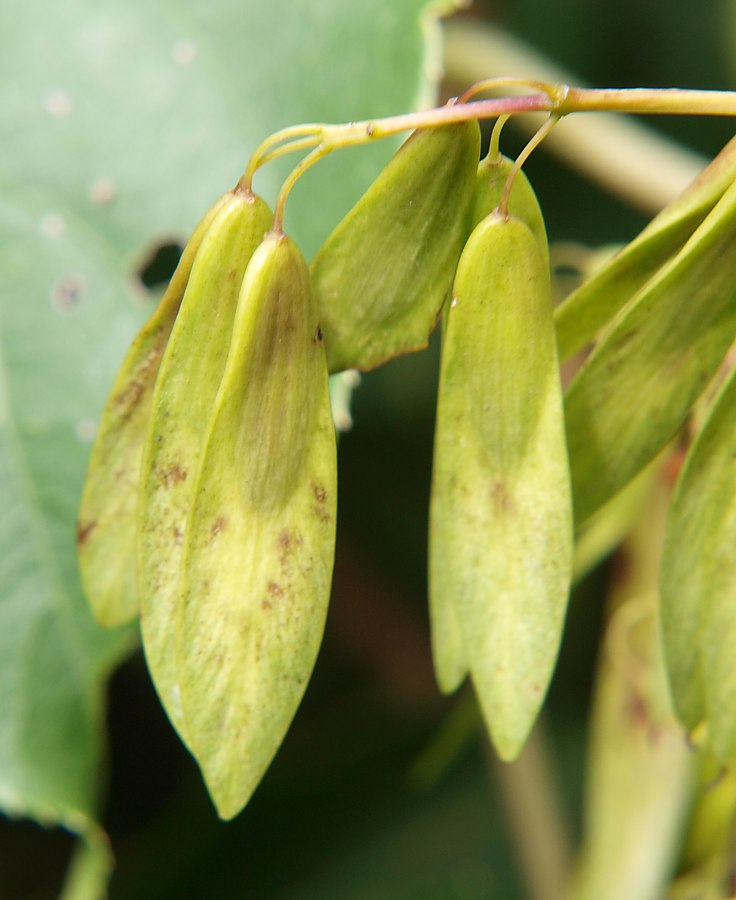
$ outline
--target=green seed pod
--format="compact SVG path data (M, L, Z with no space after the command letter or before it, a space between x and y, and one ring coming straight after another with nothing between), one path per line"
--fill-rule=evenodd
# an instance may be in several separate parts
M430 597L430 608L433 656L438 682L442 690L449 693L456 689L468 673L460 632L452 605L444 602L445 592L431 592ZM505 186L514 164L512 160L501 155L489 156L478 165L475 189L469 209L467 233L471 233L476 226L499 206ZM544 221L535 193L523 171L516 173L509 197L509 214L525 223L534 236L542 256L544 268L549 270L549 252ZM449 309L449 303L444 309L445 325Z
M734 552L736 543L736 368L723 387L688 455L674 492L669 513L660 580L664 645L675 706L682 721L690 730L706 719L708 747L719 763L732 766L736 760L736 671L733 664L736 641L736 570Z
M394 356L425 348L452 281L454 270L466 236L466 222L479 154L480 135L476 121L417 131L408 139L366 193L331 234L312 262L311 272L330 371L373 368Z
M206 233L193 266L186 292L156 382L143 458L139 500L138 567L142 635L148 667L168 716L181 734L183 728L172 646L174 615L185 536L206 427L223 374L231 340L238 295L248 261L271 224L271 214L265 203L242 189L234 191Z
M503 760L513 759L520 751L542 703L558 651L568 595L572 562L572 515L560 385L552 317L549 274L535 237L523 222L494 212L474 229L459 261L443 344L435 440L430 523L430 598L434 628L454 619L455 631L445 646L445 657L436 660L437 677L442 688L451 690L462 676L463 665L469 670L494 744Z
M688 188L680 196L657 215L637 237L566 298L554 312L559 354L563 361L594 341L599 333L676 252L680 249L706 217L736 178L736 138L734 138Z
M231 352L208 430L187 533L175 643L188 745L197 759L221 818L231 818L245 805L276 752L302 698L319 649L329 596L334 550L336 506L336 438L331 416L325 351L310 288L308 268L295 244L283 235L269 234L250 262L241 291Z
M197 251L214 218L229 198L226 194L209 210L191 236L169 285L156 310L134 340L118 372L102 415L85 482L78 520L78 552L82 582L97 622L106 626L121 625L138 615L136 560L137 504L142 454L154 385L161 360L182 301Z
M501 202L503 191L514 164L513 160L501 155L492 156L488 155L480 164L477 171L475 190L470 208L468 233L497 208ZM549 253L545 223L536 195L524 172L520 170L516 175L509 195L508 210L510 215L524 222L533 234L542 253L545 266L549 268Z
M733 301L733 286L736 275L736 187L734 183L679 253L651 279L620 315L569 386L565 406L576 521L579 526L606 501L615 495L672 439L685 420L692 405L712 378L736 333L736 305Z

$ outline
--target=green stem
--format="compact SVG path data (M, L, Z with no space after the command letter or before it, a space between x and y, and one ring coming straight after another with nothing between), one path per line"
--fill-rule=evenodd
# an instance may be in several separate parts
M363 144L405 131L534 112L546 112L550 114L548 125L541 128L525 150L526 156L544 138L556 121L575 112L604 111L609 112L736 116L736 92L669 89L589 89L515 78L500 78L481 81L464 91L463 98L500 86L532 86L542 88L540 93L464 102L455 99L442 107L378 119L340 124L306 124L284 129L267 138L254 153L239 184L250 189L254 174L261 165L286 153L314 147L307 157L291 172L279 195L273 228L280 231L286 199L296 180L314 163L336 149ZM526 157L523 153L517 169Z
M654 215L683 191L706 165L708 160L699 154L680 146L630 115L593 112L583 116L571 116L550 134L544 145L546 151L585 178L649 216ZM513 72L525 72L546 83L581 85L580 78L501 29L491 24L448 19L443 25L445 75L451 91L460 93L466 85L481 79ZM513 126L518 130L531 136L539 125L534 116L515 116Z

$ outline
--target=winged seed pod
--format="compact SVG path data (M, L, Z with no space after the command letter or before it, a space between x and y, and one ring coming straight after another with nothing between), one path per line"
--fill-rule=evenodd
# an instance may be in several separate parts
M187 289L156 382L143 457L139 499L138 572L143 643L148 667L160 698L174 726L183 735L180 699L172 649L175 607L179 593L179 580L185 538L204 436L230 348L236 306L247 263L270 226L272 215L264 202L240 188L232 193L206 233L193 265Z
M212 222L230 196L225 194L209 210L191 236L168 287L156 310L135 338L116 377L102 415L85 482L78 520L78 553L82 582L95 618L103 626L116 626L133 619L138 613L136 562L137 503L142 454L154 386L160 363L183 297L197 251Z
M450 597L443 591L430 592L430 610L433 659L438 682L442 690L449 693L455 690L469 673L459 627ZM499 206L505 186L513 168L514 161L498 153L493 157L489 154L478 166L475 188L469 208L467 234L471 233L476 226ZM542 256L544 268L549 270L549 252L543 216L533 189L523 171L518 171L514 179L508 201L509 213L526 224L534 236ZM444 327L449 313L449 303L444 308Z
M671 500L660 578L664 647L675 706L682 721L691 731L702 721L707 721L707 741L709 749L720 764L731 766L736 762L736 671L734 667L734 648L736 644L736 569L734 553L736 544L736 368L720 391L707 419L688 454Z
M433 609L452 608L462 644L464 662L469 670L493 741L502 759L512 760L520 751L542 703L558 652L569 589L572 561L572 515L560 385L552 317L549 275L535 237L523 222L494 212L476 227L460 257L443 341L430 514L430 596ZM452 689L461 675L457 658L435 660L438 679L444 690Z
M560 360L564 360L586 347L626 304L684 244L736 179L736 138L734 138L686 190L655 217L638 236L567 297L554 311Z
M371 369L393 357L426 347L448 291L466 235L466 218L473 189L480 148L480 134L476 121L416 131L403 145L362 198L335 229L314 258L311 267L313 286L324 336L329 370L335 372L347 369Z
M303 696L321 641L329 595L334 552L336 507L336 438L331 415L325 351L310 288L308 269L297 246L284 235L270 233L254 255L245 274L236 318L232 347L208 430L187 535L175 636L169 640L169 652L175 647L188 744L198 761L221 818L231 818L245 805L277 750Z
M732 185L676 256L653 277L622 312L571 383L564 400L576 520L578 526L620 490L676 435L691 407L711 379L736 334L736 305L733 298L736 275L736 183Z

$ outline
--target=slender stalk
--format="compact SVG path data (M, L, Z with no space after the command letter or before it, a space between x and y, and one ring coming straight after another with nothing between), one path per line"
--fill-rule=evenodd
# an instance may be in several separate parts
M613 113L592 112L582 116L569 116L543 143L546 151L587 179L650 217L675 198L707 164L707 159L661 135L634 117ZM443 22L444 62L446 78L452 91L460 92L469 84L483 78L521 72L547 83L580 85L580 78L495 25L451 19ZM540 124L536 116L516 116L512 127L531 136Z
M552 123L575 112L601 111L622 112L633 114L674 114L736 116L736 92L669 89L598 89L576 88L561 84L547 84L521 79L494 79L481 82L467 90L463 96L472 96L474 92L500 86L540 84L544 92L467 102L453 101L442 107L383 118L342 124L307 124L285 129L267 138L254 153L239 184L250 189L254 174L261 165L286 153L315 146L312 151L291 173L281 191L277 205L275 227L280 228L286 197L300 175L320 159L335 149L363 144L404 131L533 112L549 112ZM541 130L530 146L529 153L550 130L551 126Z
M559 120L559 115L552 114L533 136L515 160L505 184L499 205L499 210L504 216L507 215L509 198L513 183L521 168L535 148L542 142Z
M552 764L552 757L543 719L539 719L524 749L516 761L510 764L499 762L489 747L488 758L499 788L505 808L509 829L530 900L561 900L569 873L572 841L569 831L569 824L563 808Z
M329 153L334 148L321 143L310 152L292 171L282 185L276 201L272 231L277 234L283 232L283 217L285 204L291 190L298 179L305 171Z
M736 115L736 92L677 89L649 89L645 88L625 89L593 89L569 87L566 96L560 101L556 111L561 115L576 112L601 111L608 112L612 111L631 114L730 116Z

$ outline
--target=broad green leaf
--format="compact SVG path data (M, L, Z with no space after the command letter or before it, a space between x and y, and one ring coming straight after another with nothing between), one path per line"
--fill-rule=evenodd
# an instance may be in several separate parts
M165 294L154 313L135 338L116 377L103 413L88 467L80 509L77 539L80 567L85 591L98 623L108 626L122 624L138 616L137 564L136 558L138 495L142 457L154 387L164 352L182 301L197 250L213 219L227 198L223 196L207 213L189 241Z
M523 745L544 698L557 655L567 602L572 562L572 516L559 375L553 327L549 275L535 237L522 221L492 214L473 231L459 262L443 343L437 415L430 523L430 590L434 627L454 617L459 634L436 662L439 682L446 690L455 687L464 667L469 670L494 744L503 759L513 759Z
M108 276L109 260L95 241L82 251L69 234L78 223L70 221L67 233L51 239L38 226L43 208L32 194L12 198L7 192L0 206L0 264L7 284L28 286L11 299L4 290L0 307L0 474L3 501L0 519L0 550L3 562L0 586L0 804L7 812L62 824L81 834L91 835L96 806L93 775L101 760L102 686L110 668L134 642L130 630L102 631L94 624L78 580L75 556L75 517L96 406L104 399L94 379L106 355L121 349L100 330L101 318L112 310L99 311L91 300Z
M417 131L409 138L348 215L337 226L315 256L311 270L330 371L373 368L395 356L426 347L451 284L457 262L467 235L466 222L480 149L480 132L476 121Z
M622 488L673 438L695 400L707 385L736 333L736 305L733 301L733 286L736 275L736 185L732 185L678 254L640 292L613 325L568 388L565 401L568 440L576 520L578 526Z
M292 240L270 233L249 264L240 296L231 350L207 435L187 529L175 634L176 662L187 742L198 761L220 816L231 819L245 805L278 748L302 698L320 646L329 597L334 551L336 504L336 445L330 407L325 353L306 263Z
M736 543L736 372L734 369L722 390L689 453L674 492L668 521L660 584L665 653L676 708L683 722L692 730L701 720L707 720L707 742L715 758L723 764L732 764L736 758L736 672L733 665L736 636L736 568L734 554Z
M729 143L691 185L648 224L642 232L563 301L555 311L555 321L560 359L564 360L586 347L626 304L686 242L736 178L736 138Z
M206 430L228 359L240 287L249 261L271 223L272 215L264 201L242 191L234 191L216 215L197 252L181 306L156 379L143 445L138 502L137 567L142 635L147 664L161 700L173 725L183 735L180 693L171 650L180 577L187 527Z
M209 205L238 179L254 147L272 130L301 121L340 121L395 113L415 106L428 90L424 65L437 63L436 29L426 1L282 0L261 4L230 0L146 3L135 0L76 0L61 4L32 0L24 4L0 4L0 270L0 350L7 414L3 427L6 497L0 522L7 575L0 593L0 620L6 637L0 668L0 766L3 808L74 826L74 809L93 810L101 743L101 692L110 666L133 646L130 630L104 632L94 625L79 588L74 543L75 520L92 433L127 345L152 310L134 274L157 240L185 239ZM389 158L392 146L382 142L329 159L298 186L287 210L287 226L311 252ZM273 198L287 163L259 172L257 186Z

